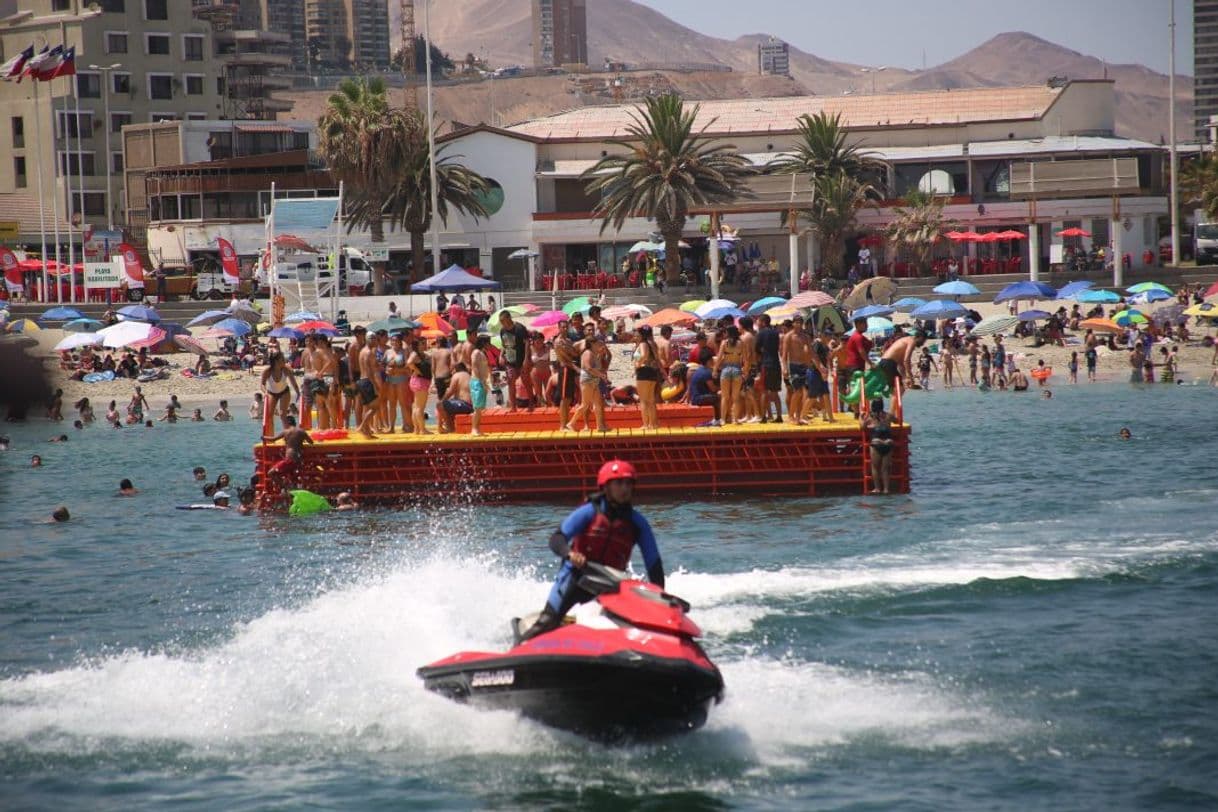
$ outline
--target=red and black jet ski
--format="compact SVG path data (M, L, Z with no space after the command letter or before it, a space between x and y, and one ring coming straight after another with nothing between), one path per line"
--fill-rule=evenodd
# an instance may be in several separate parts
M461 652L417 669L427 689L460 701L491 708L516 710L545 724L602 740L649 738L694 730L705 722L710 704L721 700L724 686L721 674L696 641L702 630L688 618L689 604L651 584L629 578L628 574L589 562L578 585L596 596L595 602L578 608L560 627L521 643L520 635L533 619L513 619L516 645L505 653Z

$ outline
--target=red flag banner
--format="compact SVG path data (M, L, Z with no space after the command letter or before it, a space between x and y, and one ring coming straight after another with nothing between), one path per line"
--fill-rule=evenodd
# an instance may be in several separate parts
M144 275L137 252L132 246L124 242L119 245L117 250L123 260L125 281L129 287L144 288Z
M0 266L3 270L4 280L9 292L21 292L24 287L23 273L19 265L19 261L12 250L0 245Z
M217 237L218 242L225 285L238 286L240 281L239 262L235 249L232 243L221 237Z

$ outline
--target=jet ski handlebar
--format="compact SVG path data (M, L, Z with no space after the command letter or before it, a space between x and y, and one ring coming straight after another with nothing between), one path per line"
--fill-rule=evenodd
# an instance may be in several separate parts
M609 594L617 591L621 583L633 579L630 573L596 562L588 561L581 569L581 575L578 586L593 595ZM661 592L660 597L674 605L678 606L686 613L691 612L691 605L683 599L668 592Z

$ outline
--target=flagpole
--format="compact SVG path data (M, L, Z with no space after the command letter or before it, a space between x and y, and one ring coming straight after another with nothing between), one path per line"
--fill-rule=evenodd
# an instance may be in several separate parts
M34 113L37 147L36 152L38 168L39 211L41 244L42 279L41 292L43 301L49 301L47 267L47 248L44 203L45 205L44 175L42 158L44 149L44 143L41 138L41 124L40 109L38 101L38 83L36 79L32 81L33 87Z
M74 242L72 232L71 217L66 218L69 256L69 265L74 269L75 259ZM69 147L69 137L66 123L68 112L68 95L63 96L63 112L65 148ZM68 201L72 198L72 182L71 173L67 172L65 176ZM75 303L75 288L73 275L70 299ZM77 116L76 124L79 134L79 116ZM58 139L55 144L58 145Z
M75 75L75 66L73 66L73 75L69 78L71 82L77 125L78 187L77 188L79 205L78 209L81 220L82 250L82 264L83 262L83 235L86 212L85 205L85 194L83 168L83 160L82 137L80 122L79 85ZM109 87L105 86L105 81L109 76L103 73L102 77L103 83L102 92L104 97L108 98ZM73 297L75 293L75 285L72 285ZM107 153L105 160L109 161L110 157ZM107 121L104 125L108 128L109 124ZM96 172L96 163L93 171ZM89 117L92 121L92 113Z
M52 127L53 133L52 144L54 157L53 164L52 187L54 248L54 254L57 265L57 271L61 270L61 246L60 242L58 185L59 173L58 137L55 131L57 123L54 118L53 94L49 100L49 105L52 112ZM62 303L62 291L58 272L56 278L56 302ZM70 166L66 166L64 176L70 176ZM35 76L33 80L37 83L41 81ZM68 154L66 150L64 154L66 160ZM65 125L65 142L67 141Z

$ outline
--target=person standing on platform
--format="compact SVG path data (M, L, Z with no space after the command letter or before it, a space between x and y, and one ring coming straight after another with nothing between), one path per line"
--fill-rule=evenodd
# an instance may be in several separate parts
M780 352L781 338L777 329L773 327L771 317L765 313L758 317L758 328L755 341L755 350L759 363L763 386L763 397L760 411L762 424L769 421L781 422L782 416L781 396L782 380ZM773 405L773 417L770 409Z
M470 398L473 409L473 414L471 420L471 435L481 435L480 427L482 414L485 409L490 388L490 369L487 356L486 349L490 344L490 336L485 334L479 334L475 340L471 358Z
M503 352L503 360L506 367L508 392L512 394L509 398L509 411L515 412L517 407L515 394L517 390L517 381L523 378L523 384L531 409L534 396L532 382L525 367L528 359L528 330L524 325L515 323L510 313L504 310L499 316L500 326L500 335Z

